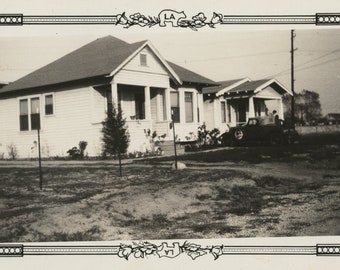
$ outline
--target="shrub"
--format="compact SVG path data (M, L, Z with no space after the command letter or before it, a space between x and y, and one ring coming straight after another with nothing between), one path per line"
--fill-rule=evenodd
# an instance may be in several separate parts
M84 152L86 148L88 143L85 141L80 141L78 145L79 145L80 155L82 157L84 157Z
M216 145L220 144L219 137L220 133L219 129L215 128L212 130L211 131L207 130L205 125L201 125L203 126L198 127L198 144L202 146L218 146Z
M83 159L84 157L84 152L88 143L85 141L80 141L78 145L79 147L78 149L76 146L68 150L67 153L68 153L70 158L73 159Z

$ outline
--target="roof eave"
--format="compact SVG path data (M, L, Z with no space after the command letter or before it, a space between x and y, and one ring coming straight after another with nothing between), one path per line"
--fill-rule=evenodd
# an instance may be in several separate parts
M256 88L254 92L255 94L259 92L265 88L266 87L272 84L272 83L276 83L278 85L285 91L289 94L292 95L292 93L287 89L278 81L276 79L273 79L269 80L265 83Z
M238 86L246 82L251 81L248 77L245 78L240 80L236 82L229 86L222 89L217 92L216 91L216 96L220 96L225 94L225 93Z
M7 90L4 88L0 89L0 96L2 95L6 95L15 93L23 91L35 91L41 88L51 88L55 87L58 88L61 86L66 85L83 83L87 84L86 81L92 81L97 79L100 80L104 78L107 78L109 74L101 74L103 75L98 75L91 77L76 79L68 81L64 81L50 84L40 85L23 88L16 88ZM6 91L1 91L4 90Z

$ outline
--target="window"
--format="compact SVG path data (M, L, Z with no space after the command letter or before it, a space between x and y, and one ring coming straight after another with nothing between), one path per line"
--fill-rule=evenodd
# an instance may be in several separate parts
M50 95L46 95L45 98L45 115L53 115L54 111L53 104L53 96L51 93Z
M185 92L185 108L186 118L186 122L193 122L193 93L191 92Z
M135 105L136 119L145 119L145 98L144 93L136 93L135 96Z
M20 131L25 131L29 130L29 126L28 111L28 100L26 99L22 100L20 100Z
M158 94L160 97L160 99L159 99L161 111L159 113L160 116L159 117L160 119L158 120L163 120L163 121L167 120L167 115L166 100L165 91L161 89L159 91L158 89Z
M228 113L227 111L228 115L228 121L230 124L231 120L231 107L229 102L227 102L227 107Z
M40 101L39 97L34 97L36 98L31 98L23 99L19 101L20 107L20 116L19 120L20 124L20 131L36 130L36 129L40 128Z
M175 123L179 123L180 121L180 115L179 98L179 93L177 92L172 92L170 93L171 105L171 110L172 118Z
M39 98L31 98L31 115L30 113L31 119L31 128L32 130L36 130L40 128L40 115L39 102Z
M221 119L222 123L226 123L226 105L225 101L221 101Z
M143 66L147 66L147 55L145 54L140 54L140 65Z

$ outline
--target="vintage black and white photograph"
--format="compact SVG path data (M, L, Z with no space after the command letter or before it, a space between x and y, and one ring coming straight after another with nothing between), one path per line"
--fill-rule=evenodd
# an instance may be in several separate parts
M124 33L104 35L2 37L1 41L0 78L0 124L1 242L92 241L142 239L185 239L251 237L322 236L339 235L340 125L339 87L340 75L340 29L294 29L279 30L197 32L192 30L170 33ZM200 13L196 15L197 25L207 22L213 14ZM144 17L140 13L124 15L132 21Z
M116 267L148 269L162 268L234 268L286 269L290 263L297 269L317 269L335 266L339 255L340 187L340 108L339 104L340 58L340 7L330 0L319 6L313 0L307 5L277 2L274 6L265 0L258 4L224 3L213 0L208 3L184 3L174 0L172 4L154 1L124 2L106 0L96 3L87 0L77 3L61 0L55 5L33 0L31 4L16 5L4 0L0 17L0 227L0 264L11 269L61 268L106 269Z

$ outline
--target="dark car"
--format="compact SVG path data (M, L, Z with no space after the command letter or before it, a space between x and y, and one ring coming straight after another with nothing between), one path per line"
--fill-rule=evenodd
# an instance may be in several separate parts
M283 121L281 119L275 123L274 120L268 117L263 118L259 117L257 118L249 118L248 122L244 125L236 127L232 127L229 131L221 135L221 140L224 145L232 145L259 144L263 144L276 145L288 143L289 144L296 142L299 138L298 133L293 129L286 128Z

